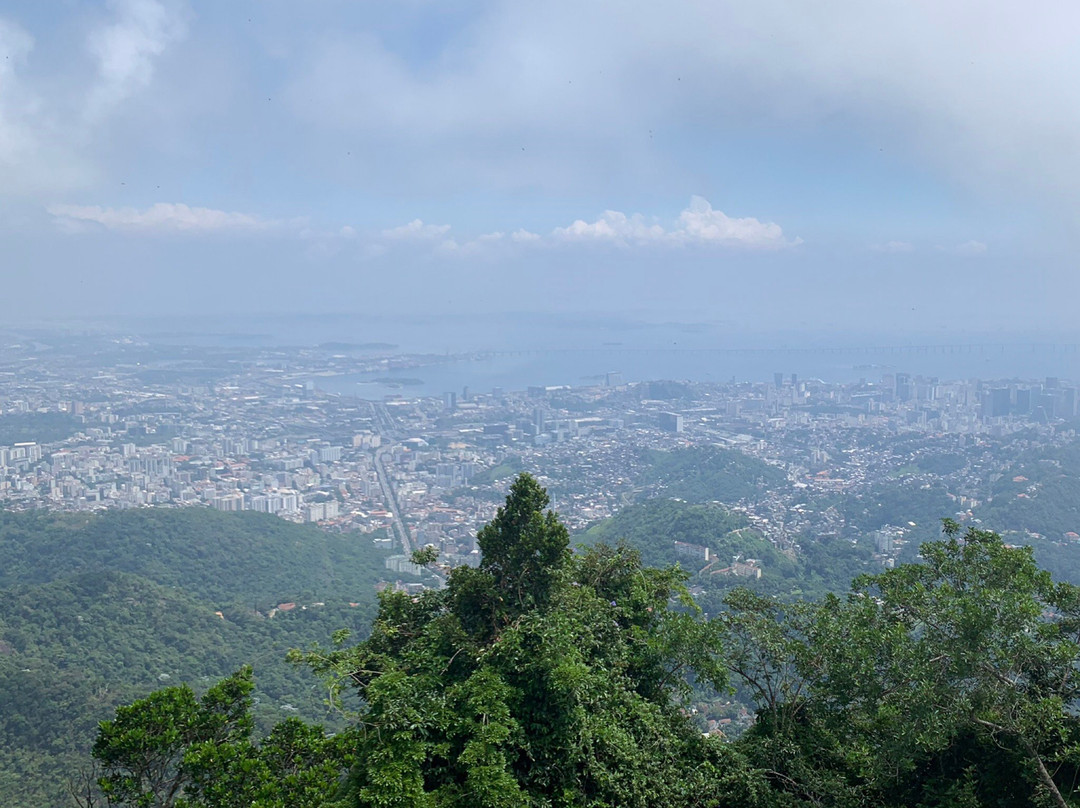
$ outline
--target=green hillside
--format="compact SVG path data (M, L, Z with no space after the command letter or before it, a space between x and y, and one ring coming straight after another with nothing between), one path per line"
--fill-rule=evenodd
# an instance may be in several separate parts
M746 518L719 505L699 505L680 500L657 498L638 503L599 523L577 537L584 544L624 542L639 552L645 565L661 567L678 564L691 574L690 584L704 589L698 601L709 612L719 611L723 593L739 585L748 585L763 593L817 597L833 591L842 591L854 576L876 570L869 547L845 541L808 542L794 558L778 550L750 526ZM736 558L757 559L762 571L760 579L742 578L721 572ZM708 547L715 562L710 564L680 554L676 542Z
M695 503L717 501L730 504L743 500L755 500L765 492L787 488L788 482L782 470L737 451L713 446L704 446L677 450L672 452L650 451L647 458L649 463L639 482L646 488Z
M200 690L247 663L253 666L256 684L253 714L260 731L292 716L334 724L335 716L326 714L324 687L309 673L285 662L288 649L308 647L343 627L365 637L375 611L374 583L387 576L383 554L366 535L331 535L310 527L293 525L275 517L249 513L227 514L201 509L150 509L81 517L50 514L0 512L0 805L22 808L71 804L65 790L67 779L86 759L99 721L109 718L118 706L166 685L188 682ZM298 606L270 617L269 607L286 601Z
M41 583L85 571L112 570L139 575L164 586L176 586L193 596L222 605L233 603L264 609L283 601L336 598L355 599L383 569L382 555L373 548L369 537L356 534L331 534L309 525L295 525L271 515L251 512L225 513L205 508L150 508L81 516L33 512L0 512L0 588L20 584Z
M602 542L612 545L624 541L639 551L643 562L649 566L661 567L680 562L674 541L686 542L709 547L712 553L724 559L742 553L754 558L768 554L771 560L777 554L773 547L760 539L755 531L747 530L749 523L746 518L721 507L697 505L674 499L654 499L625 508L615 516L596 525L581 536L588 543ZM682 565L694 572L694 566L682 558Z
M628 542L570 551L569 537L535 478L520 475L497 514L478 534L481 564L452 570L446 588L384 595L370 635L358 643L339 633L331 644L297 656L358 707L347 729L327 738L320 728L289 722L261 741L250 741L247 670L203 692L168 687L123 709L101 729L93 749L101 793L115 806L310 808L526 808L652 808L856 808L863 806L942 808L1076 806L1080 779L1080 590L1039 569L1030 548L1012 548L996 534L945 520L941 537L920 547L922 560L864 576L820 600L779 597L741 587L726 592L723 610L707 617L689 603L702 572L687 581L682 570L649 568ZM655 549L666 521L727 552L752 538L724 508L656 499L606 529ZM806 564L814 571L840 542ZM730 702L733 687L744 707Z

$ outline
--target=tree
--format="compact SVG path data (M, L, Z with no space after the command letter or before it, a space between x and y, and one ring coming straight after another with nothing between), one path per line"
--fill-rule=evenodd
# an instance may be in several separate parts
M791 793L820 798L824 772L830 772L834 791L873 796L882 804L958 805L963 799L993 799L997 805L1025 805L1046 801L1064 808L1080 764L1080 723L1076 717L1080 688L1080 589L1055 582L1035 564L1030 548L1010 548L994 533L971 528L962 534L957 523L946 521L944 539L921 546L922 561L856 580L846 600L830 597L771 639L763 621L753 622L754 612L765 614L761 603L739 602L729 624L754 626L765 660L741 679L754 687L762 671L797 671L797 682L774 701L759 697L761 720L744 742L752 761L764 750L787 749L781 772ZM777 720L798 713L798 721Z
M453 569L447 589L419 594L383 593L370 638L353 646L340 634L334 647L299 655L317 672L328 677L339 695L354 690L358 697L355 761L349 783L350 805L503 808L514 806L621 806L750 804L763 785L728 744L701 736L681 710L690 675L721 688L727 676L716 654L713 628L699 619L683 588L681 571L647 569L629 548L598 547L576 556L569 552L567 532L547 506L547 494L531 476L517 477L503 506L477 536L484 556L478 569Z
M179 803L189 778L183 755L194 744L206 743L225 744L244 737L251 731L251 721L248 711L253 680L250 668L245 668L209 689L200 701L187 685L162 689L139 701L119 708L114 720L102 722L92 755L102 768L101 788L110 805L130 805L139 808L169 808Z
M211 687L200 699L187 685L165 688L118 710L115 719L103 722L92 750L99 794L84 776L73 790L76 800L86 808L99 804L139 808L318 808L332 795L349 760L344 738L327 739L318 726L308 726L293 718L280 724L258 745L251 741L250 695L254 685L251 668L245 668Z

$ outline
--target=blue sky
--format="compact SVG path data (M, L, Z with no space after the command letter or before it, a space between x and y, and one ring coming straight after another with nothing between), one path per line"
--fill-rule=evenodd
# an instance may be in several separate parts
M649 319L713 320L756 329L776 324L813 330L981 328L1004 319L1013 330L1073 330L1080 181L1080 9L1070 2L785 2L781 0L682 2L346 2L342 0L61 0L0 2L0 277L9 294L8 319L121 314L515 311L618 314Z

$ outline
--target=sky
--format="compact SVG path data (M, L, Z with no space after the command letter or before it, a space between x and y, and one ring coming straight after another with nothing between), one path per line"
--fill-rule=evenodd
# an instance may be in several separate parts
M1080 185L1080 6L1066 0L897 1L551 0L543 3L322 0L0 0L0 282L6 293L0 320L86 317L352 313L488 315L509 312L723 323L735 330L854 331L1075 331Z

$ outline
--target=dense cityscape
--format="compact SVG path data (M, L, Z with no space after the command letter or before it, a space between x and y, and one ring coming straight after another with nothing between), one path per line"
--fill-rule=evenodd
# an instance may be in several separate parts
M420 368L436 358L395 354L381 346L215 350L155 345L131 336L9 337L0 350L0 412L10 426L0 450L0 500L6 508L76 511L153 506L203 506L225 511L259 511L333 530L362 532L378 545L396 552L386 564L397 571L413 569L407 553L431 543L449 563L477 563L476 530L492 517L512 473L532 470L549 489L561 518L574 531L584 530L638 498L664 492L643 489L639 479L651 451L710 444L732 449L782 470L790 484L729 505L744 514L761 535L779 548L793 548L801 535L861 537L826 500L836 494L857 494L902 476L908 484L943 487L960 519L969 519L1018 450L1069 442L1078 405L1076 388L1061 380L945 380L869 366L863 382L839 384L778 373L769 381L710 384L670 381L626 382L613 370L587 386L447 391L443 397L410 396L408 387L376 401L321 392L320 379L343 373L399 367ZM872 535L882 561L889 565L912 524L883 525ZM921 460L959 452L966 462L939 468Z

